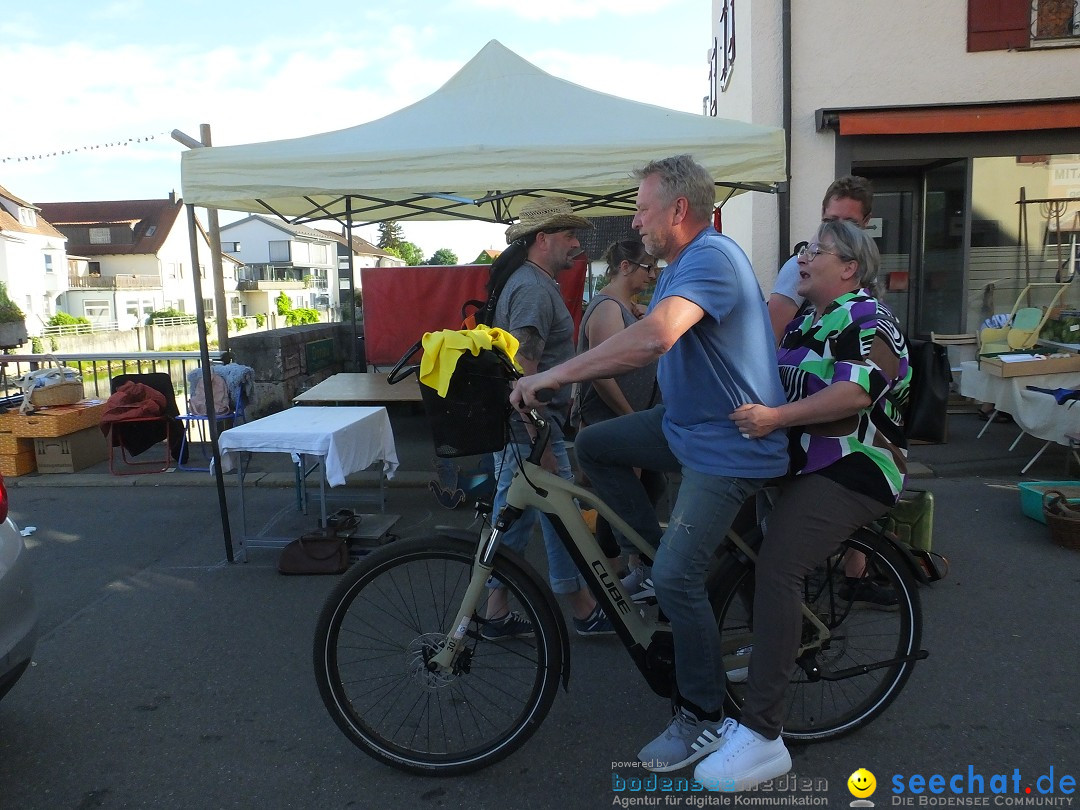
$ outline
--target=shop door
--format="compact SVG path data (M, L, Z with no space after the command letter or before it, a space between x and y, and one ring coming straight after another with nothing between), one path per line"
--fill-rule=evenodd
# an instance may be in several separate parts
M918 220L918 182L915 178L891 176L887 177L871 177L874 189L873 209L869 227L877 242L882 260L880 279L885 292L883 300L897 317L906 334L911 334L913 325L912 314L917 310Z

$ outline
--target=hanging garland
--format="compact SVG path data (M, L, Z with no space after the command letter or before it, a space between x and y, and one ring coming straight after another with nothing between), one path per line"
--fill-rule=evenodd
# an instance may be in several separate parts
M135 137L130 137L124 140L117 141L100 144L89 145L72 148L21 156L9 156L0 158L0 163L17 163L41 160L83 152L88 152L115 147L124 147L134 144L148 143L160 136L166 136L170 133L161 132L151 135Z

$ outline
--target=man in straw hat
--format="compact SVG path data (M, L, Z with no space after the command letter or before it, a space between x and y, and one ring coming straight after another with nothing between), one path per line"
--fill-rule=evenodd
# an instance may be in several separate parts
M777 430L758 440L741 434L730 416L743 403L777 406L785 403L765 303L749 261L736 244L711 227L716 190L709 172L686 154L652 162L634 173L640 181L634 225L650 255L667 261L646 316L594 348L544 372L519 380L511 397L516 407L534 405L538 389L563 389L573 382L609 377L658 359L657 377L665 404L586 427L579 433L575 444L578 461L601 497L657 550L650 574L660 607L670 621L675 649L677 700L675 715L664 731L637 754L650 770L666 772L682 768L718 750L748 754L767 748L767 768L756 760L747 767L755 774L783 775L791 765L785 754L772 761L773 741L748 747L734 740L735 721L724 721L725 673L719 632L704 584L714 554L744 502L768 480L787 472L786 434ZM662 530L634 468L682 472L682 482L667 530Z
M492 265L487 294L500 287L492 325L513 333L520 343L516 357L527 375L545 370L575 355L574 323L558 289L556 278L582 252L575 229L593 227L586 219L575 214L568 199L540 197L522 206L519 221L509 226L505 235L509 246ZM556 594L566 594L574 616L574 627L581 636L613 634L612 625L593 597L549 520L531 508L503 535L502 544L522 553L539 517L547 553L550 585ZM531 425L520 419L512 419L510 444L495 456L496 490L493 507L493 521L505 503L507 492L519 458L527 456ZM509 609L505 589L496 588L488 599L487 622L481 632L489 640L531 636L534 630L530 622ZM551 442L543 466L565 478L573 478L561 428L569 412L570 390L565 389L544 406L552 418Z

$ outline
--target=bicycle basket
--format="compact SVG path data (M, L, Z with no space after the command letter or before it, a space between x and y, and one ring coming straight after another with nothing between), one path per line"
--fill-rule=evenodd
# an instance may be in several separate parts
M446 396L441 398L436 390L424 384L420 385L423 404L433 435L436 457L451 458L501 451L507 441L510 382L515 375L511 363L501 351L484 349L475 356L467 352L460 357L450 380Z

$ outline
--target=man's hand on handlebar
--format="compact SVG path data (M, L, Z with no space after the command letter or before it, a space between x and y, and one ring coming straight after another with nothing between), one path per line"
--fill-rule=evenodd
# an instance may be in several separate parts
M510 395L510 402L515 409L523 411L533 408L538 408L549 399L552 393L562 387L550 370L520 378L516 383ZM537 396L540 391L546 392L541 396Z

